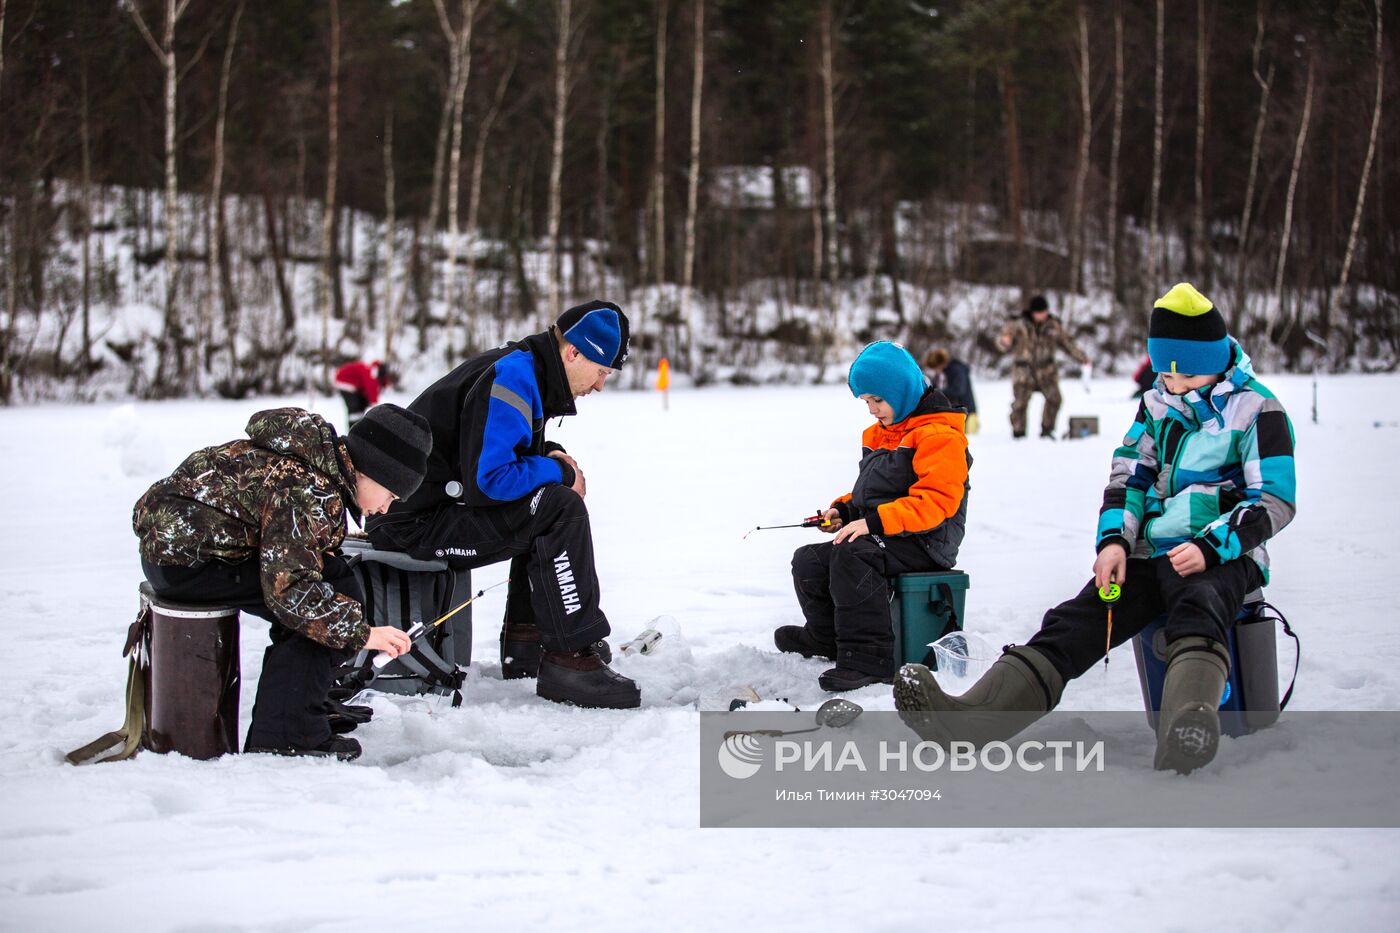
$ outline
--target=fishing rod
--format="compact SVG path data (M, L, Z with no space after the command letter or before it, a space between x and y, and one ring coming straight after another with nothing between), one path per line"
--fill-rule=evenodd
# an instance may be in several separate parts
M1105 605L1107 610L1106 631L1106 640L1104 662L1106 672L1109 661L1109 655L1111 648L1113 617L1113 605L1121 598L1122 592L1121 586L1115 582L1110 582L1098 590L1098 596Z
M775 526L757 526L744 534L742 540L746 538L755 531L794 528L830 527L832 522L819 513L805 518L802 522Z
M410 651L413 642L426 633L446 621L489 591L509 583L510 579L508 578L497 583L480 590L474 595L435 620L428 623L420 621L413 624L406 632L410 640ZM377 652L372 662L374 669L381 669L394 659L382 650Z

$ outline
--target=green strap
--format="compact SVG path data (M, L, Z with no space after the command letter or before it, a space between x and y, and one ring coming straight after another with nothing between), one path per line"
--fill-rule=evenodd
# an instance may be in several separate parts
M124 726L66 754L64 759L75 766L96 761L119 761L131 758L140 750L146 715L145 670L144 658L149 658L149 634L150 608L144 599L135 621L129 628L123 651L123 657L130 657L126 695L126 716ZM121 749L114 754L98 757L119 745Z
M126 719L122 728L108 733L89 743L68 753L65 758L70 764L79 765L94 762L105 762L125 760L134 756L140 748L145 715L145 690L143 673L135 655L130 661L126 694ZM105 751L121 746L119 751L105 757L100 757Z

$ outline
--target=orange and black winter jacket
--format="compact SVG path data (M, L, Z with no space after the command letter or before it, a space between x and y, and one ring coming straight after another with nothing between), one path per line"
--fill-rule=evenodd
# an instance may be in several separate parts
M858 478L852 492L833 503L847 523L864 517L873 535L916 535L932 558L942 567L953 567L965 532L969 474L972 458L968 449L963 410L953 408L941 391L929 389L909 417L887 428L877 423L865 430Z

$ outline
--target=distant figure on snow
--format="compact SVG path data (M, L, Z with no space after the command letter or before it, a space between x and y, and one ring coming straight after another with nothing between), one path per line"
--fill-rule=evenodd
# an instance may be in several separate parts
M356 360L344 364L335 373L334 384L344 400L347 408L348 426L352 427L361 419L368 408L378 404L381 390L391 388L396 384L396 377L388 365L377 360L370 363Z
M977 434L979 427L976 402L971 382L970 368L967 363L951 355L946 348L939 347L932 350L925 356L923 365L929 376L930 384L941 391L954 406L963 408L967 413L966 434Z
M1058 412L1062 401L1055 358L1056 348L1062 349L1088 369L1090 360L1067 333L1058 319L1050 314L1047 301L1041 294L1031 298L1027 309L1004 326L998 338L999 345L1013 354L1013 397L1010 416L1013 437L1022 438L1026 433L1028 403L1033 392L1040 392L1044 398L1041 425L1041 437L1054 439Z

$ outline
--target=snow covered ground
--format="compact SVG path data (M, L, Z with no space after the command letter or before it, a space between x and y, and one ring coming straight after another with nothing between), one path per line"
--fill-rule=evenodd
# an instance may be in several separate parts
M664 612L679 624L657 654L618 662L644 689L640 712L582 711L538 701L531 682L501 682L495 644L502 593L478 603L475 656L462 709L417 699L375 697L376 719L357 732L367 754L352 764L235 755L208 763L144 753L131 762L74 769L61 754L120 724L125 667L119 648L135 610L139 570L129 508L142 491L195 447L236 438L252 410L303 399L0 409L0 487L6 490L9 531L0 542L0 607L10 659L0 680L0 928L18 930L382 930L430 923L441 929L1026 929L1396 929L1400 924L1400 832L1392 830L699 830L697 704L737 683L814 707L821 663L776 655L771 629L799 620L787 560L814 531L744 532L755 525L796 521L850 486L865 411L841 386L675 392L665 413L656 394L608 392L581 402L582 415L552 430L584 467L614 645ZM1393 467L1400 455L1400 377L1339 376L1321 382L1319 425L1311 424L1308 377L1264 376L1290 409L1298 436L1299 516L1272 547L1276 578L1268 593L1301 632L1306 654L1293 704L1302 709L1400 709L1400 639L1394 626L1400 581L1388 559L1400 507ZM975 439L969 530L960 565L972 575L967 624L996 644L1027 639L1046 607L1071 594L1089 576L1094 522L1110 452L1133 414L1127 379L1099 379L1088 388L1066 381L1063 415L1098 414L1105 433L1080 442L1011 441L1005 381L978 384L984 430ZM1106 675L1094 671L1066 691L1066 709L1138 709L1135 667L1122 647ZM243 728L247 726L267 625L254 618L243 622ZM892 708L888 687L851 695L870 710ZM482 584L504 576L498 566L477 573ZM315 405L341 421L338 400Z

